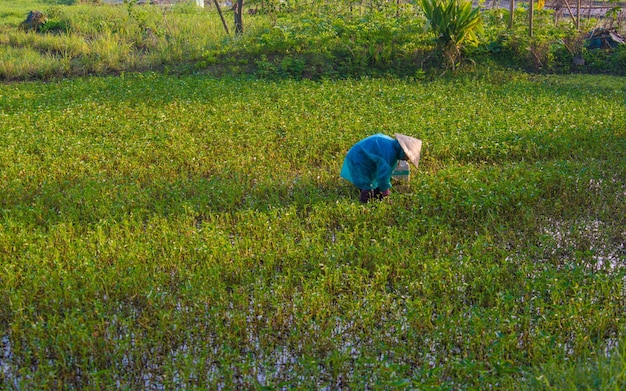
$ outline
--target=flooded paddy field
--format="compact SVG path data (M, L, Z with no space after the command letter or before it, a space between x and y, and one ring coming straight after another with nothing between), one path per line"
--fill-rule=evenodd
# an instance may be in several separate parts
M0 107L0 363L0 389L38 389L506 389L569 388L573 385L617 389L624 385L626 159L625 80L606 76L532 76L514 72L493 72L433 80L372 79L327 81L275 81L148 74L2 85ZM389 201L360 205L357 191L338 177L344 155L354 142L376 132L409 134L424 140L423 158L408 183L396 183Z

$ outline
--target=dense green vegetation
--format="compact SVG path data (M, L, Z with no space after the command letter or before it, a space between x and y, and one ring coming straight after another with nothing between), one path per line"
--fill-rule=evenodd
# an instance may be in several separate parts
M359 6L345 2L251 2L246 9L258 11L244 17L244 34L234 35L231 11L223 10L229 34L225 30L215 7L200 8L184 1L173 6L138 4L134 1L111 5L49 0L19 2L0 0L4 15L0 20L0 78L5 80L46 79L68 76L118 74L122 72L153 70L180 73L207 73L215 75L251 74L267 78L285 77L318 79L389 75L413 77L422 73L439 75L444 70L479 64L496 64L534 72L565 73L569 72L626 74L626 46L605 50L586 50L584 36L594 27L606 24L618 25L617 18L594 19L582 18L579 30L570 18L560 18L556 23L553 11L545 10L535 12L533 37L529 38L528 13L523 2L516 11L513 26L509 28L508 9L484 9L480 16L482 29L475 30L477 13L462 5L445 8L441 20L433 22L431 14L425 16L421 6L402 2L364 2ZM25 31L19 27L29 10L42 10L47 20L37 31ZM574 65L573 59L577 56L585 60L585 65ZM450 39L458 41L451 45L444 42Z
M276 82L151 74L5 85L1 88L0 185L0 319L4 355L0 356L4 387L19 384L19 388L177 387L362 388L492 388L562 386L571 380L595 388L618 389L624 386L624 277L625 79L592 76L532 77L495 71L487 76L467 75L427 82L393 79L323 82L288 81ZM361 206L352 186L337 177L344 154L355 140L378 131L402 132L423 138L425 147L420 169L392 194L392 202Z
M538 26L534 39L525 38L522 18L512 32L495 13L484 13L482 37L491 43L462 47L453 72L418 11L405 4L366 13L344 6L331 19L323 6L248 16L244 36L227 36L216 14L184 5L166 9L128 4L117 6L48 1L0 2L0 71L6 83L0 85L0 389L473 389L620 390L626 387L625 249L626 203L626 78L613 75L555 75L523 72L541 59L542 71L566 71L562 45L546 45L548 35L574 32ZM389 201L360 205L355 187L338 177L345 153L358 139L377 132L407 134L424 140L423 158L408 183L396 183ZM24 11L48 4L46 31L20 31ZM587 71L621 73L614 65L622 51L581 52L612 66L587 66ZM573 44L576 35L557 35L562 42Z

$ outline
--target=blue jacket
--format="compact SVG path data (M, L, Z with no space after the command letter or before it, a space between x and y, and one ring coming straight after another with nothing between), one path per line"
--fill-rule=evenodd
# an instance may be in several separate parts
M405 155L398 141L391 137L379 133L368 137L356 143L349 151L344 161L340 176L349 181L359 188L365 190L372 190L378 188L382 191L392 188L390 183L392 172L398 160L406 159Z

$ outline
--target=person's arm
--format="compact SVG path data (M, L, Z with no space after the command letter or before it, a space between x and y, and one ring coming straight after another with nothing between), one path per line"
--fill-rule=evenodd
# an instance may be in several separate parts
M377 165L377 172L376 176L379 188L383 192L388 190L392 187L391 183L391 179L393 168L385 159L380 159Z

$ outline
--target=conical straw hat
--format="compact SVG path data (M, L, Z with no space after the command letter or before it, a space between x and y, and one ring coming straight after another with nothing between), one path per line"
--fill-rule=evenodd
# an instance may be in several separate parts
M395 134L395 136L406 155L413 165L417 168L419 163L422 144L422 140L408 136L400 134Z

